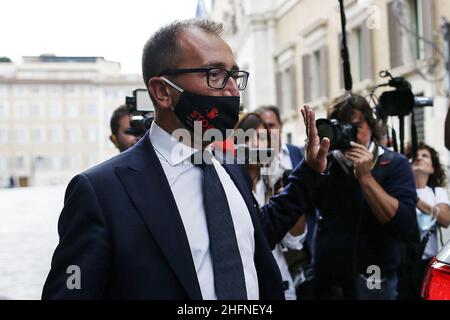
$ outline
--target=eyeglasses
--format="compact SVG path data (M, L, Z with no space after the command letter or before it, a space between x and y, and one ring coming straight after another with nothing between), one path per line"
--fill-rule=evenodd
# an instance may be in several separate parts
M217 89L223 89L226 85L230 77L235 80L238 88L241 91L245 89L247 85L249 74L248 72L239 70L231 70L231 71L219 68L181 68L179 69L167 70L160 75L175 75L191 73L199 73L204 72L207 76L207 83L210 88Z

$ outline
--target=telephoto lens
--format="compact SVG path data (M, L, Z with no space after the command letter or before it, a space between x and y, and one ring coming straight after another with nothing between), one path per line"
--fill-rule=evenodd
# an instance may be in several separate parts
M350 141L356 141L357 132L357 128L351 124L343 122L341 123L335 119L317 119L316 122L316 126L318 131L318 135L321 140L326 137L330 140L330 150L345 150L351 148Z

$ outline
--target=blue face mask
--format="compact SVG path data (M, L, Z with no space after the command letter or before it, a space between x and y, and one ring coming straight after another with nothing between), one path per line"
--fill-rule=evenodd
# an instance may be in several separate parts
M425 214L421 212L417 215L417 219L419 227L421 231L427 231L431 230L434 226L436 222L436 218L435 218L430 215Z

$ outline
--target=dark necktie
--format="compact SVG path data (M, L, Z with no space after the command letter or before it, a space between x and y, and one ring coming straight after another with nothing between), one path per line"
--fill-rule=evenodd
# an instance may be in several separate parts
M210 250L213 265L215 290L218 300L247 300L247 295L243 267L230 210L224 189L221 183L213 164L202 163L194 165L202 169L203 183L203 199L209 236Z

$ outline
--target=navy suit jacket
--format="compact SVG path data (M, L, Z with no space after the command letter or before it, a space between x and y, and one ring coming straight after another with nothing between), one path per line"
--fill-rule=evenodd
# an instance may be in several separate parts
M185 230L173 196L162 167L152 146L147 133L134 147L119 155L74 177L67 187L64 205L58 224L60 240L52 259L51 268L43 289L42 299L202 299L201 293ZM236 165L223 165L246 202L254 226L255 248L254 260L257 272L261 299L284 299L284 294L280 273L270 249L278 243L298 219L298 212L305 212L314 200L314 191L321 176L303 164L298 166L291 176L291 182L284 192L272 198L269 204L260 209L254 203L251 190L242 169ZM67 269L73 265L80 267L81 289L68 289L68 278L76 274Z

